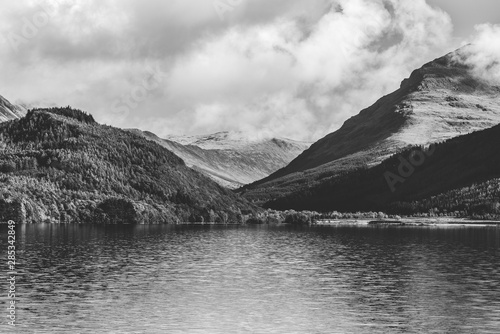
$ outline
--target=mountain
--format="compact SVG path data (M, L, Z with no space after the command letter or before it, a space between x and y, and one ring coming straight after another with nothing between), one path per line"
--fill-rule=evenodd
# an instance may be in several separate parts
M32 109L22 118L0 124L0 221L12 219L18 222L29 222L130 223L175 223L189 221L240 222L258 209L239 196L224 188L198 172L186 166L183 160L160 145L130 132L96 123L91 115L69 108Z
M170 137L166 139L161 139L152 133L138 130L129 130L157 143L181 157L187 165L205 174L223 186L234 189L266 177L286 165L309 147L308 143L279 138L265 139L249 139L245 134L234 132L222 132L205 136L198 136Z
M476 131L489 128L500 123L500 88L475 76L473 70L464 60L467 48L456 51L433 61L414 71L409 78L404 80L398 90L380 99L373 105L346 121L340 129L318 141L284 168L266 178L244 188L245 196L257 200L264 201L303 190L326 181L330 178L357 168L364 168L375 165L397 152L411 145L426 145Z
M399 214L412 214L433 211L438 213L459 212L464 215L500 214L500 146L500 124L492 128L457 137L441 143L427 147L421 146L412 147L393 156L374 167L354 171L333 178L302 193L294 193L268 203L267 206L274 209L285 209L331 211L335 210L352 212L359 211L383 211Z
M4 97L0 96L0 122L3 122L15 119L18 119L22 117L26 114L26 110L24 107L18 106L12 104L7 100Z

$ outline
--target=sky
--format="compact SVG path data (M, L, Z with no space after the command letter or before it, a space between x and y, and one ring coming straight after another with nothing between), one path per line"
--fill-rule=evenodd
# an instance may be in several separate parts
M399 87L401 81L422 65L471 41L487 49L490 54L473 57L478 63L478 73L488 66L500 42L500 2L495 0L169 0L0 0L0 94L12 102L33 106L68 105L92 113L98 122L124 128L137 128L154 132L159 136L208 134L220 131L241 131L256 138L279 137L313 141L339 128L347 119Z

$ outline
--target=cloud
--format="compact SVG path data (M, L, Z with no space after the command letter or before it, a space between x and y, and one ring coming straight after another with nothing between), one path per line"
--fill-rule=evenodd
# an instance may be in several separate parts
M208 38L199 43L195 49L174 64L167 85L168 98L176 108L183 110L183 120L190 119L188 131L194 133L215 131L219 127L256 132L262 131L302 139L314 139L338 128L345 119L372 103L382 95L398 87L400 81L414 69L433 57L444 53L452 30L451 20L446 13L430 7L423 1L404 2L351 0L337 2L312 25L305 27L293 17L277 19L265 25L247 26L235 26L214 38ZM181 123L174 128L186 129Z
M473 43L464 48L461 53L461 57L460 61L463 61L472 67L474 74L479 77L496 85L500 85L500 25L486 24L476 25L476 36L473 40Z
M312 8L321 8L316 4L327 2L323 0L311 0L308 5L300 5L300 0L274 0L270 4L263 0L241 0L239 5L226 15L227 20L220 20L214 7L215 1L199 0L147 0L143 1L131 0L46 0L37 1L25 0L12 1L2 0L1 27L3 37L8 39L9 35L15 34L30 40L21 44L14 61L31 60L38 58L62 61L72 61L86 59L121 58L138 59L155 57L160 58L168 57L185 51L201 37L213 34L217 34L231 26L233 21L250 25L264 23L274 19L278 14L290 15L310 10L311 14L301 14L304 18L315 14ZM30 31L27 37L23 32L36 30L33 37ZM48 16L48 20L40 19Z
M6 37L13 33L22 34L23 25L42 10L37 1L8 2L0 16L0 32L4 39L0 44L0 91L4 96L29 102L42 101L69 104L92 112L99 121L122 127L138 127L152 131L160 135L209 133L224 130L244 131L260 135L269 135L314 140L336 129L348 118L371 104L381 96L397 88L401 80L422 64L449 51L452 32L452 21L445 12L430 6L423 0L408 1L392 0L273 0L243 0L221 19L210 1L202 0L143 1L129 0L85 1L53 0L44 3L51 11L50 21L39 28L37 34L14 51ZM150 67L161 69L161 80L151 89L143 88L151 74ZM148 98L140 97L144 90Z

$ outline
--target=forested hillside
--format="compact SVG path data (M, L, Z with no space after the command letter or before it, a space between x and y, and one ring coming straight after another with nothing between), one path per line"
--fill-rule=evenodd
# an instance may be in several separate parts
M500 168L500 125L489 129L458 137L430 147L412 147L402 151L372 168L360 168L355 171L332 177L327 181L318 186L313 186L301 192L268 202L266 206L275 209L286 209L328 211L384 211L397 214L415 214L431 210L441 213L461 210L462 215L476 215L499 214Z
M469 186L453 190L421 200L410 202L397 202L392 204L389 208L389 212L397 212L401 214L415 215L421 213L429 213L435 215L448 215L466 217L470 217L478 219L489 219L496 220L500 219L500 179L496 178L487 181L473 184Z
M173 223L185 221L204 221L237 222L243 220L243 215L252 213L256 209L243 199L197 172L187 167L181 159L161 146L142 137L123 130L97 124L91 115L68 107L60 108L30 110L24 118L0 124L0 220L13 219L17 221L38 222L42 221L92 223Z

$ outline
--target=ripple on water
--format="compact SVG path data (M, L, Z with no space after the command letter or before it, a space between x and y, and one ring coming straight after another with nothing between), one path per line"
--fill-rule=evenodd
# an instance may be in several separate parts
M22 225L18 227L19 276L17 282L19 331L47 333L135 333L397 333L497 333L500 323L499 229L495 227L420 228L359 226L294 228L286 227L246 227L140 226L129 227L80 225L59 226L51 225ZM2 240L6 239L7 230L1 227ZM5 306L6 298L0 298L1 307Z

